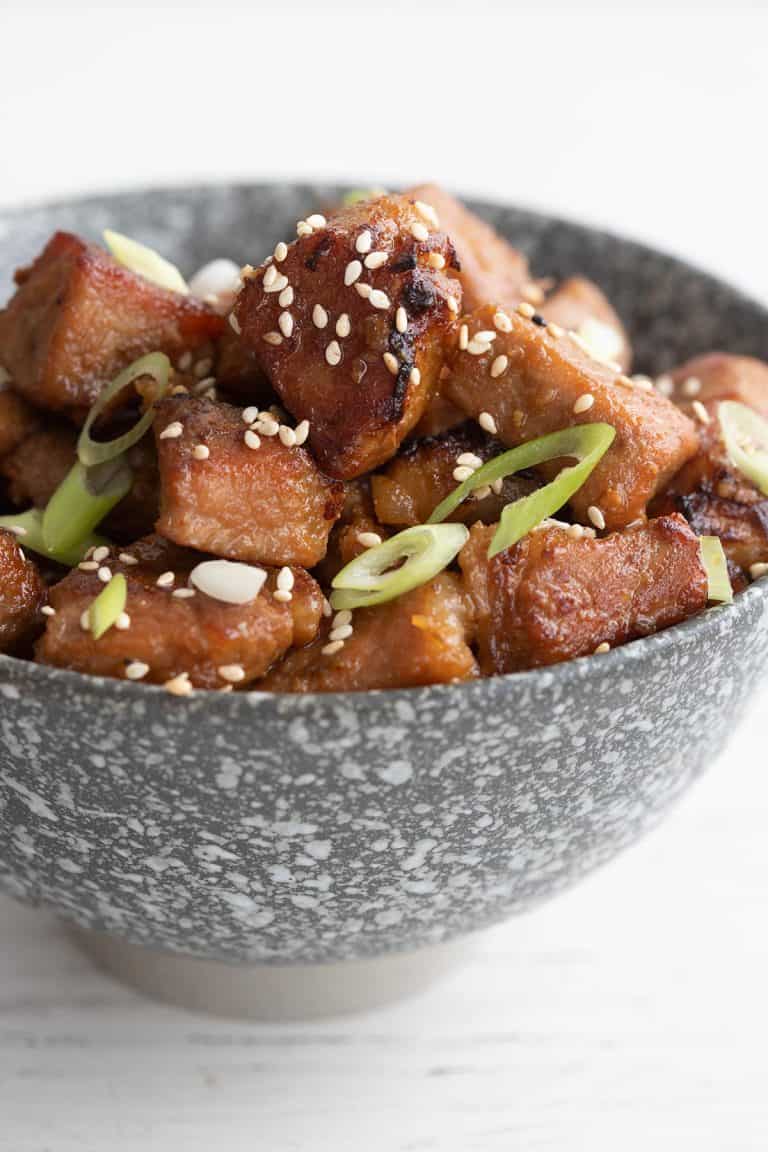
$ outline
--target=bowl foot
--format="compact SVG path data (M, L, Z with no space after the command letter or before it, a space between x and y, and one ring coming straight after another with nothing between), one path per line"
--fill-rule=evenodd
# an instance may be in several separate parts
M303 1020L369 1010L421 992L463 961L472 947L463 941L376 958L330 964L240 966L145 948L92 930L72 929L75 941L97 966L151 998L191 1010L234 1018L268 1021Z

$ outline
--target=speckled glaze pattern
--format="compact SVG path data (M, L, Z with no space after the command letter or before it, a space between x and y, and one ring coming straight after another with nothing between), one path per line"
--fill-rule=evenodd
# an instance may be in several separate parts
M755 584L730 607L715 609L674 629L601 656L546 670L454 686L343 696L198 695L182 700L151 687L88 678L0 657L0 887L23 900L47 904L81 926L102 929L140 944L240 963L319 962L378 955L446 940L537 904L605 862L656 822L722 747L749 698L768 658L767 588ZM530 255L537 274L587 273L608 289L633 333L641 366L660 370L694 352L717 346L768 357L768 331L764 311L729 288L665 256L601 233L510 208L480 206L485 215ZM289 185L177 190L106 197L0 215L1 274L30 258L55 226L95 235L108 224L155 244L188 270L219 254L256 261L307 212L332 200L336 190Z

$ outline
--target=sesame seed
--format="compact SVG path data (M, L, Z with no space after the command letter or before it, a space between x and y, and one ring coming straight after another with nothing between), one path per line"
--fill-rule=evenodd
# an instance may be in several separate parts
M669 396L671 395L674 389L674 383L672 378L669 374L665 374L658 377L655 382L655 387L662 395Z
M439 228L439 220L436 212L433 206L421 200L415 200L414 207L418 214L429 224L435 228Z
M338 319L335 328L337 336L344 338L350 335L351 328L350 316L346 313L342 313Z
M549 323L546 329L547 333L554 339L559 339L563 337L566 331L559 325L555 323Z
M328 364L332 366L336 366L340 363L342 356L341 349L337 341L333 340L327 346L325 352L325 358Z
M605 528L605 518L600 508L594 505L590 505L587 510L587 515L592 524L597 528L601 530Z
M351 610L340 610L334 615L333 624L334 628L348 624L352 621L352 614Z
M260 434L269 437L279 434L279 423L273 417L268 414L262 414L258 422L255 426L255 430ZM256 447L259 445L253 445Z
M288 247L284 242L280 241L275 247L273 255L276 262L282 262L286 257L288 253Z
M523 298L533 304L538 305L543 304L545 297L542 288L537 284L530 282L522 286L521 293Z
M473 339L468 343L466 351L471 355L477 356L482 355L490 351L491 347L490 344L483 342L479 342Z
M278 431L278 435L281 442L285 447L291 448L295 446L296 442L296 436L293 429L285 425L280 425Z
M171 571L166 571L159 576L156 581L156 585L161 588L167 588L173 585L175 581L175 574Z
M125 676L128 680L137 681L143 679L150 672L150 667L146 663L139 661L130 661L125 668Z
M653 381L649 378L641 374L637 374L632 376L631 380L635 387L641 390L648 392L653 391L654 389Z
M467 349L469 341L469 329L467 324L461 324L459 331L459 349L463 351Z
M461 465L468 466L474 469L481 467L483 463L482 459L472 452L465 452L456 457L456 464Z
M497 431L498 431L496 422L493 416L488 411L482 411L478 417L478 423L482 429L491 435L496 435Z
M344 641L353 635L354 630L351 624L345 624L338 627L334 627L329 634L329 639L331 642Z
M276 579L277 589L286 590L290 591L294 586L295 580L294 573L290 567L284 566L279 571Z
M388 253L381 251L373 252L366 256L364 262L365 267L371 270L375 270L383 266L388 261Z
M749 572L752 579L757 580L768 574L768 563L764 562L756 562L750 566Z
M90 612L87 608L83 613L81 613L79 622L80 624L80 628L84 631L90 631Z
M273 599L278 602L283 603L288 603L292 601L293 596L291 591L286 589L278 589L273 592Z
M197 378L201 380L208 376L213 366L212 358L208 357L197 362L194 367L193 373Z
M378 289L373 289L370 293L369 300L371 305L378 310L388 309L390 306L390 300L386 293Z
M430 252L427 258L427 263L430 268L437 270L443 270L447 264L445 258L440 252Z
M307 217L306 221L309 226L314 229L320 229L326 227L327 223L325 216L319 213L314 213Z
M267 293L279 293L288 287L289 282L286 276L279 273L269 286L264 286L264 291Z
M194 597L196 594L194 589L190 588L180 588L175 590L171 593L173 597L179 599L186 599Z
M509 361L507 355L501 354L494 359L491 365L490 372L491 377L496 378L504 373L508 367Z
M112 578L112 574L111 569L107 566L98 567L97 576L100 581L105 584L109 583Z
M322 613L325 618L329 618L332 614L332 608L330 603L327 598L323 597Z
M459 312L459 305L457 300L453 295L449 295L446 300L449 311L455 314Z
M408 318L406 310L403 306L399 306L396 311L395 320L395 325L398 332L403 334L407 331L408 323Z
M504 482L503 478L500 478L491 482L491 488L494 494L498 495L502 494Z
M23 537L27 535L28 530L24 527L20 525L10 525L6 530L10 532L15 536L19 537Z
M493 318L494 325L497 330L504 333L508 333L512 331L513 324L511 319L507 313L501 310L497 310Z
M366 283L355 283L355 289L359 296L364 299L368 299L370 297L372 289L370 285Z
M710 416L702 402L699 400L694 400L692 403L692 410L697 419L704 425L708 425L710 422Z
M205 444L196 444L193 449L193 457L197 460L201 461L209 459L210 454L210 450Z
M583 526L579 524L571 524L567 530L567 534L574 539L581 539L584 535L585 530Z
M183 372L187 372L190 368L192 363L192 355L190 351L186 351L178 358L178 369Z
M415 387L418 387L421 381L421 375L419 367L414 366L411 370L409 377L409 383Z
M594 654L604 654L610 651L611 645L607 642L603 642L598 645L594 651Z
M263 341L270 345L275 346L281 345L283 341L283 337L281 333L277 331L270 331L262 335Z
M124 564L128 566L133 566L138 565L139 562L137 558L130 554L122 551L119 555L119 560Z
M346 266L344 274L344 282L345 286L350 286L356 282L362 273L363 268L362 263L358 260L352 260Z
M256 269L250 264L244 264L239 271L239 277L241 281L254 278L256 275Z
M98 564L99 564L105 560L109 554L109 548L106 546L99 546L93 550L90 558Z
M305 419L298 424L295 429L295 442L297 446L304 444L308 437L310 426L309 421Z
M320 304L316 304L313 309L312 316L313 325L319 329L323 329L327 326L329 317L327 312Z
M578 397L573 406L573 413L577 415L585 412L592 408L594 404L594 396L588 392Z
M43 605L41 609L42 614L49 617L57 615L55 609L49 605Z
M187 393L189 392L188 388L180 384L176 384L171 390L171 394L172 396L189 394Z
M165 682L163 686L169 693L180 696L186 696L191 695L193 691L193 687L189 680L188 673L184 672Z
M171 423L163 429L159 436L160 440L179 438L183 432L183 427L181 423L177 421Z
M297 222L296 229L297 236L302 237L311 235L313 231L312 226L305 220L301 220Z
M244 423L249 425L259 418L259 409L255 406L249 406L242 410L241 417Z
M363 254L369 253L372 247L373 239L369 230L364 230L356 239L355 244L355 248L358 253Z
M426 226L417 220L410 225L410 233L418 242L424 242L428 240L429 236L429 232Z
M273 265L269 265L265 272L263 279L263 286L265 289L269 289L275 281L279 274L277 268Z
M285 338L290 338L293 332L294 322L291 313L287 311L283 311L278 318L278 324L281 332Z
M533 305L526 301L521 301L516 308L516 312L520 315L530 320L536 313Z
M251 429L247 429L244 434L244 442L247 447L252 450L256 450L260 448L261 442L259 435Z
M131 626L131 619L128 613L122 611L117 618L114 625L117 630L124 631L129 630Z
M492 490L490 485L484 485L473 490L471 494L471 498L476 501L485 499L491 494Z
M228 322L230 326L235 333L239 335L241 334L241 329L235 313L231 312L228 316Z
M399 363L396 357L390 352L385 352L382 358L387 368L391 374L396 376L399 371Z
M473 337L476 341L483 343L490 344L496 339L496 331L482 330L475 333Z
M457 483L462 483L470 478L474 473L475 469L468 466L459 466L454 469L453 474L453 479L457 481Z
M372 548L382 544L382 537L377 533L370 531L364 531L357 534L357 540L364 548Z
M294 291L292 286L289 285L281 291L278 297L278 303L281 308L288 308L293 304L294 298Z
M344 640L336 640L325 645L321 650L321 654L326 655L332 655L339 651L344 647Z
M631 378L626 375L622 373L617 376L615 380L616 384L623 387L632 387L632 382Z
M229 683L240 683L245 677L245 670L241 665L237 664L230 664L217 667L217 673L219 677Z
M696 396L700 393L702 385L701 380L695 377L689 377L681 384L681 392L687 397L692 397Z

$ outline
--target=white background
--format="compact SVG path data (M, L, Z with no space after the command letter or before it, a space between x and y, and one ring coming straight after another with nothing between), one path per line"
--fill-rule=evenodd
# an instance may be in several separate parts
M359 1152L531 1150L762 1152L768 1147L766 852L768 820L764 694L727 754L664 827L601 874L546 909L485 935L470 966L417 1002L355 1020L289 1027L234 1026L153 1007L89 970L49 918L0 902L0 1149L4 1152L219 1152ZM285 175L350 178L358 183L438 178L454 188L547 208L623 231L691 257L768 300L765 233L768 17L760 8L516 8L473 3L460 7L281 6L277 8L0 9L0 203L25 203L85 190L150 183Z

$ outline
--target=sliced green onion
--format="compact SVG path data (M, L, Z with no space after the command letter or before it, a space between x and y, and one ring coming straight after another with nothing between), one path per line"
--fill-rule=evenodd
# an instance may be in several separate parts
M725 401L720 404L718 413L723 436L728 455L733 465L755 484L764 495L768 495L768 422L746 405L733 401Z
M525 469L559 458L575 457L578 463L562 469L550 483L504 508L488 553L490 557L511 546L544 519L550 516L565 504L584 483L615 438L615 429L608 424L596 423L574 426L537 438L492 459L478 469L437 506L428 521L432 524L442 522L475 488L485 486Z
M343 196L342 201L343 207L350 207L357 203L371 199L375 199L386 194L386 190L379 187L373 187L371 188L362 188L352 189Z
M15 533L22 547L68 567L74 567L82 560L88 549L109 543L104 538L94 535L90 535L78 540L76 545L70 548L51 549L46 546L43 534L43 513L37 509L31 509L26 512L0 518L0 527L12 531L21 530Z
M103 232L104 240L112 256L123 266L165 289L185 295L189 294L189 288L177 267L163 258L154 250L120 233L108 229Z
M85 550L83 543L109 512L129 492L132 482L132 474L122 461L87 469L78 460L52 496L42 516L42 534L45 547L50 555L76 554L80 549Z
M98 640L114 625L124 610L127 599L127 583L124 574L118 573L111 578L109 582L91 604L88 610L88 621L93 638Z
M90 435L93 424L111 401L135 380L145 375L152 375L159 385L158 399L162 398L168 387L171 365L167 356L159 352L154 352L140 358L129 366L104 388L91 408L79 438L77 448L79 460L87 467L103 463L114 458L124 452L144 436L154 420L154 405L149 408L130 431L109 441L103 442L94 441Z
M699 540L701 559L707 575L708 585L708 600L729 603L733 601L733 593L728 571L727 561L720 538L716 536L702 536Z
M332 581L331 606L336 610L351 609L385 603L427 582L444 569L456 556L468 538L469 531L464 524L444 524L440 525L420 525L406 529L377 546L368 549L345 566Z

